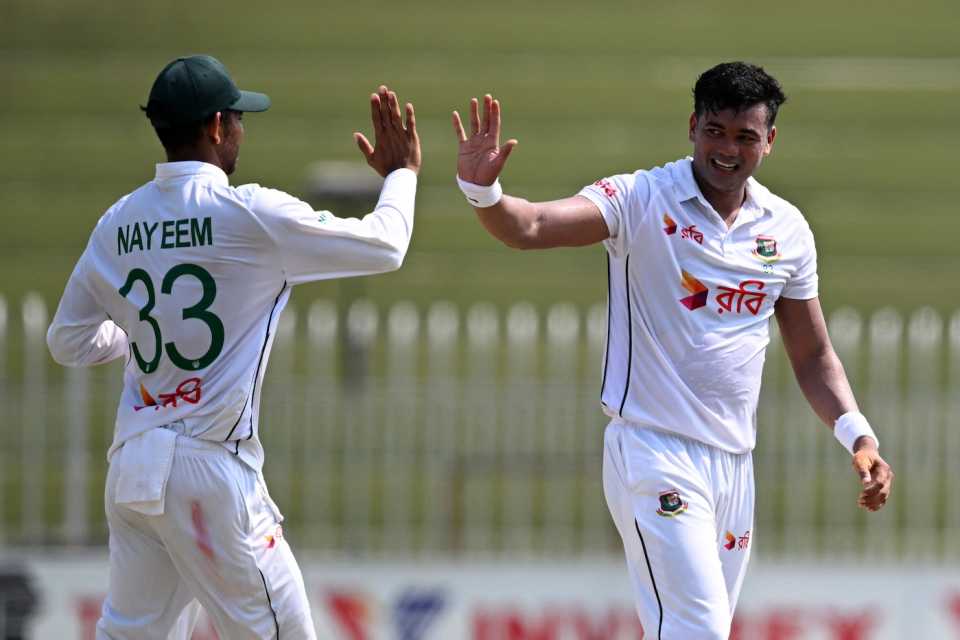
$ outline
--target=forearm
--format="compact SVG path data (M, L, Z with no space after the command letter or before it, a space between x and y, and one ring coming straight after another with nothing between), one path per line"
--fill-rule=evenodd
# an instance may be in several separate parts
M376 208L361 221L371 235L387 245L392 251L388 257L396 263L394 269L399 267L408 249L413 231L417 174L409 169L399 169L390 173L386 178Z
M533 240L538 216L538 208L536 204L522 198L504 195L498 203L490 207L474 209L483 227L495 238L512 248L523 249L534 248Z
M91 325L83 325L67 324L55 318L47 333L47 342L52 358L61 365L73 367L91 366L105 363L126 355L128 347L127 337L120 327L108 320Z
M841 362L832 348L826 348L821 352L794 364L794 370L797 381L804 395L814 411L823 422L832 428L837 418L848 412L858 410L858 406Z

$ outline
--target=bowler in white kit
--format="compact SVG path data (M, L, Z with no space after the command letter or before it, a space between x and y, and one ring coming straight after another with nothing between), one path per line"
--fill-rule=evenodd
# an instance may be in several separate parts
M155 178L119 200L99 220L69 280L46 339L54 359L67 366L90 366L124 358L124 382L118 408L104 498L109 529L110 584L96 632L98 639L157 639L189 635L200 602L222 639L315 638L315 631L301 573L281 529L282 515L268 494L262 472L264 459L259 427L260 392L278 320L294 285L312 281L385 272L400 268L411 239L420 150L412 105L407 104L405 123L395 94L382 85L370 98L375 145L358 132L354 136L370 167L386 178L375 210L361 219L341 219L282 192L251 184L232 188L229 182L243 138L242 112L265 111L271 103L266 95L239 90L221 63L209 56L190 56L169 62L154 82L145 111L166 151L168 162L157 164Z
M470 104L470 135L465 132L457 111L452 118L459 141L458 183L486 230L509 246L526 250L603 243L607 254L608 296L607 340L601 380L601 404L610 421L605 432L603 483L607 504L623 542L637 609L646 637L658 640L727 640L752 545L754 502L752 456L756 435L756 412L770 319L775 316L799 385L816 413L849 451L861 485L860 506L874 512L886 503L894 474L878 452L879 441L857 406L842 366L830 343L818 297L817 261L813 235L801 212L751 177L775 143L777 110L786 99L778 82L760 67L738 62L716 65L697 79L688 131L694 155L659 167L602 178L568 199L536 203L503 194L498 177L517 140L500 143L501 104L489 95Z

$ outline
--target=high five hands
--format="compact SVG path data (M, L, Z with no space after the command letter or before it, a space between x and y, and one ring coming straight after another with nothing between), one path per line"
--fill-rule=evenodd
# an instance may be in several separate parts
M479 104L476 98L470 100L470 137L466 135L458 111L453 111L453 127L459 141L458 162L458 175L461 180L483 186L489 186L496 181L508 157L517 144L517 140L509 139L500 147L501 117L499 101L488 94L483 97L484 105L482 122L479 113Z
M370 95L371 114L375 141L373 146L361 132L355 132L354 137L369 166L383 177L398 168L407 168L418 174L421 164L421 155L420 142L416 129L414 109L412 103L405 103L406 125L403 121L397 96L384 85L380 85L378 92Z

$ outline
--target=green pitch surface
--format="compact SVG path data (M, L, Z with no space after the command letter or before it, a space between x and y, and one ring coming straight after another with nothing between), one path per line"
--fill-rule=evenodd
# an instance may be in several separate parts
M960 41L956 37L954 2L806 3L606 2L507 3L453 4L431 0L415 3L329 2L141 3L34 0L7 0L0 23L2 96L0 103L0 176L4 229L0 242L1 293L16 302L26 290L37 290L53 305L98 216L118 197L150 178L161 150L140 110L156 72L174 55L209 51L224 60L242 86L265 91L275 99L272 111L247 117L247 137L234 183L254 181L302 195L306 165L319 159L359 161L351 131L369 131L367 94L384 81L417 106L425 158L414 243L403 271L366 281L364 292L386 302L396 299L508 302L512 300L594 302L605 296L604 263L600 248L536 253L511 252L485 235L453 184L456 149L449 122L450 111L488 90L503 100L506 135L521 140L502 180L509 192L533 198L563 198L603 175L659 164L687 154L686 124L695 74L717 61L742 58L763 64L781 79L791 99L782 111L776 149L758 177L804 210L818 235L825 306L952 306L959 297L958 271L956 149L960 148ZM297 301L338 294L336 283L301 287Z

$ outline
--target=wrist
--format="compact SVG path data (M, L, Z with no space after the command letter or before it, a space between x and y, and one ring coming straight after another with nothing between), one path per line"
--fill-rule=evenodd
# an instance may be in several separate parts
M853 444L853 452L854 454L864 449L878 450L878 444L874 437L869 435L860 435Z
M879 440L863 414L858 411L852 411L841 415L834 423L834 434L837 440L852 454L866 447L879 448Z
M479 185L463 180L457 175L457 184L470 204L477 208L487 208L495 205L502 199L503 191L498 178L490 186Z

